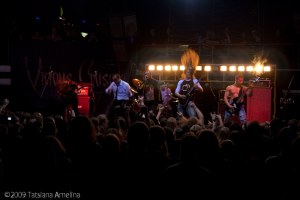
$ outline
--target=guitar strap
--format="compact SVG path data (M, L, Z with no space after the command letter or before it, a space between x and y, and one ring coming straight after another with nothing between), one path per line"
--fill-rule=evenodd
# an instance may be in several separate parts
M238 99L236 103L240 103L241 100L243 96L243 88L244 87L240 86L240 90L238 95Z

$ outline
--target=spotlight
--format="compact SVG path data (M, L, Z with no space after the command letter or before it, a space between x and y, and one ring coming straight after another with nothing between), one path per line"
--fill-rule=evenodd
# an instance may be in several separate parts
M84 39L87 35L88 37L88 33L86 32L81 32L81 35Z

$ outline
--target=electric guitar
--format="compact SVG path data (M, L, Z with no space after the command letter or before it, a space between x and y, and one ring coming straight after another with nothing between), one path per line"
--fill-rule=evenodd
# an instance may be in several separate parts
M186 96L186 98L182 99L184 98L179 98L178 100L181 105L183 106L187 106L187 105L190 100L194 95L194 90L199 82L199 81L198 79L196 83L194 83L194 84L189 90L187 93L181 93L181 94Z
M235 98L234 98L230 104L231 105L235 108L232 109L227 106L226 108L227 108L226 110L232 115L238 114L239 111L241 107L244 103L242 102L241 101L243 95L240 96Z
M240 90L238 97L233 98L231 101L230 106L231 104L234 108L232 109L227 106L226 105L226 110L232 115L238 114L239 111L241 107L244 103L244 100L243 102L241 101L245 96L247 94L244 94L243 89L245 87L241 87ZM247 90L252 88L253 87L252 84L258 82L260 79L260 77L256 77L252 82L252 83L248 88L247 86ZM247 95L249 95L248 93Z
M226 107L226 111L227 111L232 115L238 114L238 113L240 110L242 105L246 103L243 100L243 99L246 95L250 95L246 93L245 93L243 85L241 88L240 86L240 90L238 96L232 99L230 103L233 107L234 108L231 108L227 106ZM245 89L249 90L253 87L251 86Z

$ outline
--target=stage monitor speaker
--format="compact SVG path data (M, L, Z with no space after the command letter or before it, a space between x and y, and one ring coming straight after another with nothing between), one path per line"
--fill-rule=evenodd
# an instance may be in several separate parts
M252 96L247 97L247 121L249 122L254 121L263 122L270 121L271 119L272 111L271 113L272 103L272 88L262 87L254 87L252 90Z
M90 115L90 97L88 96L78 96L78 110L80 115L84 115L89 117Z

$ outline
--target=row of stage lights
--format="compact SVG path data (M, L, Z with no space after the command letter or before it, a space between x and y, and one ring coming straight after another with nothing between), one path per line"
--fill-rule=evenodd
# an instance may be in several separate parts
M216 71L227 72L225 71L237 72L235 71L242 72L270 72L271 70L271 66L267 65L268 66L260 65L225 65L215 66L209 65L206 65L202 66L196 66L196 71L206 71L204 72ZM177 70L183 71L185 70L185 66L181 65L180 66L176 65L148 65L148 70L151 71L179 71Z

